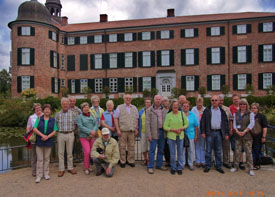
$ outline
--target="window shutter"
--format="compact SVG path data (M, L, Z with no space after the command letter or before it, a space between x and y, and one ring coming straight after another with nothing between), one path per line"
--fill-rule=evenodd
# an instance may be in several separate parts
M212 90L212 76L211 75L207 75L207 90L210 91Z
M194 63L196 64L194 65L199 65L199 48L195 48L194 51L195 55L194 53L195 60Z
M198 37L198 28L194 28L194 37Z
M59 69L59 65L60 63L59 60L60 62L59 57L59 53L57 53L57 69Z
M185 49L181 49L181 65L186 65L186 50Z
M151 59L151 67L154 67L155 65L155 51L151 51L150 57Z
M232 34L237 34L237 25L233 25L232 28Z
M118 53L117 57L118 67L119 68L124 68L125 66L125 53Z
M207 28L206 29L206 34L207 36L211 36L211 28L209 27Z
M56 42L59 42L59 34L57 32L56 37Z
M275 22L273 22L273 33L275 30Z
M157 88L156 87L156 77L151 77L151 89Z
M51 80L51 89L52 93L55 93L55 78L52 77Z
M252 84L252 74L246 74L246 78L247 84Z
M142 32L138 32L138 40L142 40Z
M118 84L117 82L118 86L118 92L124 92L125 90L125 85L124 80L125 82L124 78L118 78Z
M247 24L246 27L246 29L247 33L251 33L252 32L252 28L251 24Z
M181 37L181 38L185 38L185 29L181 29L180 33Z
M159 51L161 50L157 51L157 66L162 66L161 59L161 51Z
M170 39L173 39L174 37L174 30L171 30L169 31L170 35Z
M132 53L133 57L133 68L136 68L137 66L137 52L134 52ZM124 61L124 65L125 63L125 57L123 61Z
M86 54L80 54L80 70L88 70L88 55Z
M34 76L30 76L30 88L34 88Z
M118 42L120 42L124 41L124 34L122 33L123 34L119 34L117 35L118 39Z
M181 89L186 89L186 76L182 76L181 79Z
M105 87L109 87L109 78L104 78L103 81L103 89Z
M49 31L48 34L49 39L52 39L52 31Z
M137 77L133 77L133 92L137 92Z
M225 75L220 75L220 86L221 88L224 84L225 86Z
M170 60L170 66L174 66L174 50L170 50L169 56Z
M88 79L88 86L91 90L93 94L95 91L95 80L93 79Z
M22 34L22 27L18 27L17 30L18 37L19 36L23 35Z
M66 62L68 63L67 66L68 64L67 69L69 71L75 71L75 56L73 55L68 55L67 58L68 61Z
M109 54L104 54L102 55L103 61L103 67L102 65L103 69L107 69L110 68L110 59L108 58L110 58Z
M136 41L137 38L136 33L133 33L133 41Z
M263 62L263 45L259 45L258 48L258 60L259 62Z
M252 51L251 46L246 46L246 53L247 63L251 63L252 61Z
M68 86L69 92L71 94L72 93L71 80L69 78L68 82Z
M68 42L68 38L66 37L64 37L64 43L66 46Z
M199 81L200 83L199 79L199 76L195 76L195 91L198 91L199 87Z
M152 31L151 34L151 40L154 40L155 38L155 32Z
M157 39L161 39L161 32L159 31L157 31Z
M91 70L95 69L95 56L96 55L92 54L90 56L90 68Z
M272 85L275 85L275 73L272 73Z
M237 46L234 46L233 49L233 64L236 64L238 61L238 57Z
M57 92L59 95L60 91L60 79L58 79L58 90Z
M143 92L143 77L139 77L138 80L138 90L139 92Z
M80 37L75 37L75 45L79 45L80 43Z
M258 26L258 32L263 32L263 23L259 23Z
M88 39L88 44L90 44L94 43L94 36L88 36L87 41Z
M220 56L221 64L225 64L225 47L221 47L220 50Z
M54 67L54 63L53 58L54 51L50 50L50 67Z
M103 42L106 42L104 43L109 42L109 35L102 35L102 38Z
M263 90L263 73L259 73L258 76L258 88L259 90Z
M35 63L35 53L34 48L30 48L30 65L34 65Z
M272 47L272 61L275 62L275 44L273 44Z
M143 67L143 52L138 52L138 65L139 67Z
M233 90L238 90L238 76L239 75L235 74L233 76Z
M31 27L31 36L35 36L35 28L33 27Z
M211 48L207 48L207 64L212 64L212 57Z
M17 76L17 92L20 93L22 92L22 77L21 76Z
M17 65L22 65L22 48L18 48L17 51Z
M75 82L75 93L80 93L80 79L76 79Z
M221 27L220 28L220 35L225 35L225 27L223 26Z

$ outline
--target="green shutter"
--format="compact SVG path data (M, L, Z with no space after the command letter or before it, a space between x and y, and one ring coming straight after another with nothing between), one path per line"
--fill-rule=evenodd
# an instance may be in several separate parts
M252 74L246 74L246 83L248 84L252 84Z
M221 64L225 64L225 47L221 47L220 50L220 56Z
M55 78L52 77L51 80L51 89L52 93L55 93Z
M157 31L157 39L161 39L161 31Z
M263 73L259 73L258 76L258 88L259 90L263 90Z
M233 76L233 90L238 90L238 76L239 75L235 74Z
M132 54L133 58L133 68L136 68L137 66L137 52L133 52ZM125 63L125 57L124 59L124 65Z
M200 82L199 80L199 76L195 76L195 91L198 91Z
M57 32L56 37L56 42L59 42L59 34Z
M275 44L273 44L272 47L272 61L275 62ZM274 29L274 26L273 27Z
M57 69L59 69L60 62L59 58L60 60L59 56L59 53L57 53Z
M155 51L151 51L150 57L151 59L151 67L154 67L155 65Z
M103 89L105 87L109 87L109 78L104 78L103 81Z
M212 90L212 75L207 75L207 90L210 91Z
M220 35L225 35L225 27L223 26L221 27L220 28Z
M133 92L137 92L137 77L133 77Z
M138 90L139 92L143 92L143 77L139 77L138 80Z
M60 79L58 79L58 90L57 92L59 95L60 91Z
M220 86L221 88L224 84L225 86L225 75L220 75L221 80L220 81Z
M35 36L35 28L33 27L31 27L31 36Z
M109 42L109 35L102 35L102 39L103 43L105 43Z
M22 65L22 48L18 48L17 51L17 65Z
M53 59L54 54L53 56L54 52L55 51L50 50L50 67L54 67L54 59L53 61L54 57Z
M81 89L80 84L80 79L76 79L75 82L75 93L80 93L80 87Z
M107 69L110 68L110 59L108 58L110 58L109 54L103 54L102 57L103 59L102 60L103 66L102 67L103 69Z
M181 38L185 38L185 29L181 29L180 32Z
M118 57L118 61L120 65L118 65L120 69L121 68L125 68L125 53L119 53L120 55L119 56L121 57ZM134 61L134 54L132 52L133 59L133 63ZM134 63L133 66L134 68Z
M80 43L80 37L75 37L75 45L79 45Z
M211 48L207 48L207 64L212 64L212 53Z
M181 79L181 89L186 89L186 76L182 76Z
M259 62L263 62L263 45L258 45L258 60Z
M88 86L91 90L93 94L95 91L95 87L94 83L95 85L95 80L93 79L88 79Z
M152 31L151 34L151 40L154 40L155 38L155 32Z
M52 31L49 31L48 34L49 39L52 39Z
M174 37L174 30L170 30L169 32L170 36L170 39L173 39Z
M118 34L117 37L118 42L120 42L124 41L124 34L122 33L120 34Z
M162 66L161 59L161 51L159 51L161 50L157 51L157 66Z
M170 62L170 66L174 66L174 50L170 50L169 56L170 60L169 59Z
M237 46L234 46L233 49L233 64L236 64L238 61L238 57Z
M272 85L275 85L275 73L272 73Z
M138 67L143 67L143 52L138 52Z
M91 70L95 69L95 56L96 55L92 54L90 56L90 68Z
M186 65L186 50L185 49L181 49L181 65Z
M94 36L88 36L88 44L90 44L94 43Z
M30 65L34 65L35 63L35 52L34 48L30 48Z
M17 92L20 93L22 92L22 77L21 76L17 76Z
M207 27L209 28L206 28L206 34L207 36L211 36L211 27Z
M156 87L156 77L151 77L151 89L157 88Z
M67 70L70 71L75 71L75 56L73 55L68 55L67 58Z
M138 32L138 40L142 40L142 32Z
M237 34L237 25L233 25L232 28L232 34Z
M246 53L247 63L251 63L252 61L252 50L251 46L246 46Z
M18 37L19 36L23 35L22 34L22 27L18 27L17 30Z
M133 33L133 41L136 41L137 37L137 34L135 33Z
M34 88L34 76L30 76L30 88Z
M199 48L195 48L194 51L194 52L195 62L194 60L195 65L199 65Z
M68 81L68 85L69 93L71 94L72 93L71 80L70 78Z
M194 28L194 37L198 37L198 28Z
M80 70L88 70L88 55L86 54L80 54Z
M125 90L125 85L124 78L118 78L118 92L124 92Z
M258 26L258 32L263 32L263 23L259 23Z
M251 24L247 24L246 27L246 29L247 33L251 33L252 32L252 28Z

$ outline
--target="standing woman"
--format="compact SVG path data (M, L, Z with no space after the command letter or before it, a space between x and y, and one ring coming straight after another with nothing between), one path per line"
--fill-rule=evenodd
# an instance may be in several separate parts
M183 161L183 166L184 168L186 162L185 153L187 149L188 158L188 161L189 169L193 171L194 169L193 163L195 148L195 144L193 144L197 141L198 137L198 121L195 114L193 112L189 111L190 107L190 102L187 100L183 102L183 111L188 121L189 125L187 129L186 128L185 133L188 137L190 142L188 149L184 147L183 152L183 157L184 163Z
M254 126L254 113L249 111L249 105L246 99L241 99L239 103L240 109L235 113L234 114L233 127L234 131L236 134L236 146L234 156L234 168L231 169L231 172L236 172L240 162L240 156L242 152L242 147L243 145L246 155L246 159L249 170L249 174L252 176L256 175L255 174L253 170L252 149L252 144L253 138L251 132Z
M34 114L29 117L28 120L26 129L26 133L27 133L31 130L32 130L34 125L37 118L43 115L41 105L40 103L35 103L34 102L33 107ZM36 146L35 142L31 142L32 148L31 162L32 168L32 176L35 177L36 175L37 156L36 153Z
M253 140L252 148L253 162L254 168L255 170L259 170L260 168L260 164L262 144L264 144L266 141L267 129L268 123L265 115L259 112L260 107L258 103L252 103L251 107L251 111L254 113L255 117L255 125L253 129L252 128Z
M98 105L100 104L100 100L98 96L96 95L95 95L91 97L92 107L90 108L90 112L94 117L96 119L98 128L97 132L97 136L99 137L101 136L101 132L100 129L101 127L100 122L101 124L100 119L102 115L102 113L105 111Z
M82 114L79 115L77 119L77 123L80 133L79 131L80 140L82 147L84 155L84 162L85 174L87 175L92 171L90 168L90 154L92 147L97 135L96 131L98 130L97 121L94 117L89 111L89 104L86 102L85 102L81 104L81 106Z
M167 132L167 135L170 152L170 162L171 170L170 172L173 176L177 170L179 175L182 175L183 161L183 146L184 130L189 126L188 122L184 113L183 114L179 112L179 104L177 100L173 100L171 104L172 111L166 115L166 117L164 123L164 130L168 131ZM178 162L176 162L176 147L177 149L177 154Z
M34 125L34 131L36 134L36 145L37 163L36 178L35 183L39 183L43 175L45 179L48 180L50 179L49 172L49 166L50 160L51 148L54 144L53 137L58 129L57 126L56 121L55 119L50 117L51 111L51 105L46 103L43 107L43 109L44 115L38 118L37 119Z
M107 128L111 131L110 136L117 140L118 142L118 137L117 135L115 126L114 121L114 104L112 100L108 100L106 103L106 111L103 112L101 118L101 123L102 127L106 127Z
M164 151L164 155L166 163L167 168L169 165L170 167L170 155L169 146L167 140L168 142L167 137L167 133L165 130L165 136L164 134L165 140ZM170 102L168 97L163 97L162 102L162 104L167 113L169 112L170 108Z
M205 106L204 108L203 104L204 101L202 97L198 97L196 102L196 106L192 108L192 112L195 114L198 121L198 139L195 143L195 147L196 163L196 167L200 168L201 167L205 167L205 140L201 135L200 126L200 122L203 112L205 110Z

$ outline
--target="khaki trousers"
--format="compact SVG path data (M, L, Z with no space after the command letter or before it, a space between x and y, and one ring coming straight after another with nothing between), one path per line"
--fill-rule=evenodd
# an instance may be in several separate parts
M229 166L229 164L230 160L229 162L230 156L229 158L230 148L230 140L225 140L224 138L222 143L223 153L223 164L228 164Z
M247 165L250 171L251 170L253 169L252 148L252 138L251 140L243 139L236 139L236 146L234 154L234 164L235 168L239 168L240 158L242 154L242 147L244 147L244 150L246 154L246 159Z
M44 176L49 176L49 165L50 161L51 147L42 147L36 146L37 163L36 172L36 177L38 177L42 178Z
M32 173L32 175L36 176L36 172L37 162L37 157L36 148L36 144L32 144L31 159Z
M74 137L74 132L73 132L66 134L62 133L58 133L57 139L58 143L58 148L59 166L59 171L63 171L65 170L64 163L64 154L65 148L67 153L67 158L68 170L72 170L73 168L73 154L72 154L74 142L75 135Z
M125 164L126 162L126 146L128 151L128 155L127 159L128 163L132 163L131 164L135 162L135 132L126 131L122 131L121 134L123 134L119 137L119 141L120 157L120 162L121 164Z

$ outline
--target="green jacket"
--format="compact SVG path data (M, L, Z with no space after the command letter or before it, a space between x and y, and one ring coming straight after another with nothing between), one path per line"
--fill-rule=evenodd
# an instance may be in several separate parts
M115 166L118 162L120 157L119 152L119 147L117 141L113 138L111 137L107 146L106 146L104 155L105 155L104 161L107 163L109 163L109 167L111 168ZM99 154L97 151L97 148L102 148L100 149L104 150L103 140L102 137L100 137L94 142L93 147L91 153L91 157L94 158L98 158Z

